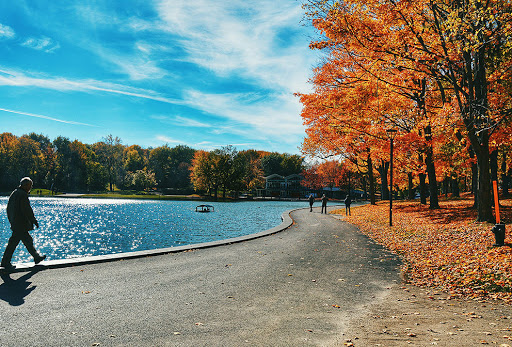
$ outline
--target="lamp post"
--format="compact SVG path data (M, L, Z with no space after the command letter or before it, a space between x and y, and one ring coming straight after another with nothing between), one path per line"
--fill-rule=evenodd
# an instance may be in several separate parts
M392 212L393 190L393 143L397 133L397 129L391 128L386 130L387 135L390 140L390 194L389 198L390 200L389 221L389 225L392 226Z

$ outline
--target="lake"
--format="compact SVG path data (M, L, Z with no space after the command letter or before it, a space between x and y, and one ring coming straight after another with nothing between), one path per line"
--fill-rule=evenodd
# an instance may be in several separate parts
M172 247L218 240L256 233L276 226L281 223L281 215L284 211L308 206L307 201L255 201L233 202L207 202L215 208L214 213L197 213L194 208L203 202L193 201L172 201L72 198L47 198L31 197L30 200L40 227L31 232L36 248L50 259L62 259ZM0 201L0 255L4 250L11 233L5 210L9 198L1 196ZM33 261L21 242L13 257L13 263ZM320 201L314 204L320 207Z

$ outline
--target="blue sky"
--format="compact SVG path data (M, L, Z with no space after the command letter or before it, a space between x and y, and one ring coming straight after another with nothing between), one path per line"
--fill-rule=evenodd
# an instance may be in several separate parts
M311 87L307 82L320 57L308 48L313 30L301 23L303 14L299 0L259 0L255 2L244 0L125 0L121 1L99 0L65 1L46 0L30 1L0 1L0 132L10 132L19 135L31 132L41 133L53 139L60 135L88 143L97 142L109 134L120 137L125 145L138 144L144 147L187 145L193 148L209 150L230 144L239 149L252 149L296 153L305 135L300 114L301 106L293 92L309 92Z

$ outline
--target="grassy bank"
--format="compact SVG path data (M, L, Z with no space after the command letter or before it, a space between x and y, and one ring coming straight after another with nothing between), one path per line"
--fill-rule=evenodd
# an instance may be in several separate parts
M393 205L393 226L389 227L389 203L385 202L353 208L352 215L347 217L347 221L359 227L363 233L400 255L405 263L403 269L405 277L410 283L425 287L432 287L446 291L453 295L480 300L496 299L512 304L512 251L509 225L506 232L505 247L493 247L495 239L491 229L493 224L476 222L476 210L471 208L473 203L471 195L460 199L440 201L441 209L432 210L416 201L401 202L396 200ZM500 201L502 206L500 210L502 223L512 223L512 199ZM345 214L345 210L338 210L333 213Z
M170 195L148 194L136 194L114 193L99 193L95 194L86 194L80 195L80 197L89 198L104 198L127 199L141 199L162 200L201 200L202 198L198 195Z

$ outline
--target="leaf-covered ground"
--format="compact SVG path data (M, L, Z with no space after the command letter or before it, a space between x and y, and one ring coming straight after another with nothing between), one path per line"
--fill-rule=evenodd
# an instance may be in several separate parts
M448 292L452 295L480 300L496 299L512 304L512 247L511 226L507 225L505 247L493 247L495 240L494 235L491 231L493 224L476 222L476 210L472 209L472 196L467 196L458 200L440 200L441 209L432 210L416 201L393 201L393 227L389 227L389 202L384 202L352 208L352 216L347 216L347 221L359 227L363 233L402 256L404 263L403 271L406 279L411 283L419 286L434 287ZM512 220L512 200L500 200L501 223L509 224ZM333 212L345 215L344 209Z

